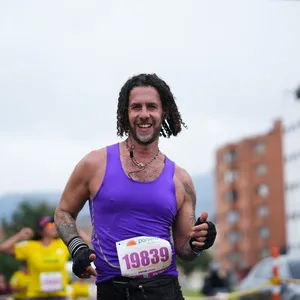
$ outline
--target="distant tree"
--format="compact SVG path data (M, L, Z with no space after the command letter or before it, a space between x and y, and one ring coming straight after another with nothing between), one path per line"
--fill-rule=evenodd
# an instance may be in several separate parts
M3 218L1 222L3 231L6 239L7 238L19 232L23 227L29 227L35 230L37 222L42 216L53 216L56 207L44 201L31 201L28 199L26 199L19 204L9 218ZM17 270L19 266L19 262L12 257L6 254L0 253L0 273L3 273L8 280L13 273Z
M34 230L39 219L43 216L54 216L55 206L52 205L54 204L50 204L45 201L32 201L25 199L19 205L14 211L9 218L2 218L2 227L6 237L10 236L20 231L24 227L29 227Z
M0 253L0 274L4 274L4 275L8 281L12 275L19 267L20 263L12 257L3 253Z
M188 276L189 275L194 271L196 270L207 271L209 265L213 259L213 258L210 252L209 251L205 251L199 256L201 257L196 258L194 261L188 262L183 261L180 259L177 260L177 265L181 267L182 268L184 273Z

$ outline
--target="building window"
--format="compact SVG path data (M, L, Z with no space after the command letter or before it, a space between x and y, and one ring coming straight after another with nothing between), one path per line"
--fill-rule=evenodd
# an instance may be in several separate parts
M269 210L267 206L268 205L262 205L258 208L257 213L259 217L265 217L269 214Z
M233 230L229 232L228 237L230 243L233 244L237 243L240 240L241 236L240 232L235 230Z
M230 211L227 215L227 220L229 224L234 224L239 220L239 216L240 216L238 212L239 211L234 210L232 211Z
M254 150L256 154L261 154L265 153L265 148L266 148L264 143L256 143L254 147Z
M264 164L258 164L256 167L256 172L258 175L262 175L266 174L267 170L267 166Z
M269 193L269 189L268 185L264 184L259 184L257 188L257 194L261 197L267 197Z
M292 124L284 129L284 132L287 133L292 132L300 128L300 121L299 119L297 123L297 121Z
M300 211L294 211L288 214L287 215L287 219L291 220L300 219Z
M231 150L228 150L224 153L223 158L224 163L231 164L229 163L234 163L236 160L236 151L233 149L229 149Z
M268 228L266 227L261 227L259 230L259 234L261 238L266 239L270 236L270 233Z
M227 202L232 203L236 202L238 199L238 193L236 189L231 189L233 190L230 190L225 193L225 197L227 201Z
M285 158L285 162L289 162L294 161L300 159L300 151L296 152L295 152L286 156Z
M300 244L296 243L292 243L290 246L290 247L292 250L296 250L300 249Z
M224 176L224 182L229 184L234 183L237 179L237 171L232 169L230 170L225 171Z
M296 183L291 183L286 185L285 189L289 191L292 191L297 189L300 188L300 182L294 182Z
M297 218L297 216L296 212L293 212L289 214L288 219L289 219L293 220Z

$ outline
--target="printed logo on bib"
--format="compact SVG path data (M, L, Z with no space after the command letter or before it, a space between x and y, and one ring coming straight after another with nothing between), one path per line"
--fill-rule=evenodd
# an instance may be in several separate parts
M155 237L142 236L138 237L120 241L116 243L117 251L121 272L123 276L130 277L138 277L136 276L151 277L157 275L161 273L171 265L172 259L172 252L170 243L168 241Z
M53 272L45 273L45 272L40 274L40 283L41 291L46 292L54 292L61 291L63 288L63 283L62 274L59 272Z

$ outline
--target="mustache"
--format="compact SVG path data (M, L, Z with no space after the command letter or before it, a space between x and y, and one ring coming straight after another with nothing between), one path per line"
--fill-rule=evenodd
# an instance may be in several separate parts
M155 123L151 121L139 121L134 124L139 125L152 125Z

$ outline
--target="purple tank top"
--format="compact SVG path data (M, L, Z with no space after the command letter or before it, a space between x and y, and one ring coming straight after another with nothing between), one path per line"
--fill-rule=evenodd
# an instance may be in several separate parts
M115 144L107 147L107 161L105 175L101 186L93 199L89 200L89 206L93 228L92 243L97 255L95 263L97 274L97 282L102 282L121 275L121 272L116 247L116 242L127 239L142 236L148 236L157 237L166 240L171 244L172 256L172 260L171 265L161 274L167 274L177 276L176 257L171 231L173 222L177 211L177 205L175 188L175 184L173 179L175 168L175 164L166 157L164 169L158 178L151 182L138 182L130 179L125 173L121 164L120 155L119 144Z

